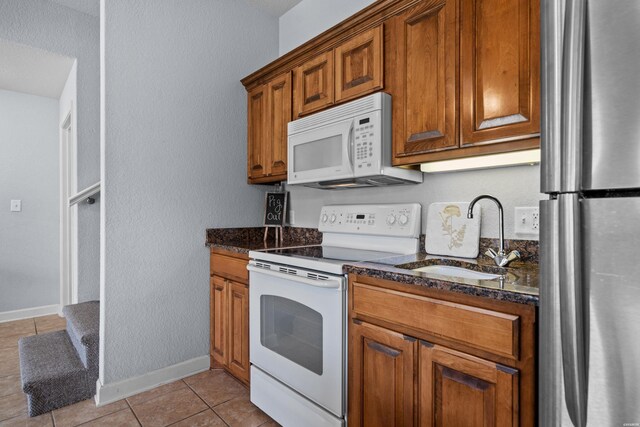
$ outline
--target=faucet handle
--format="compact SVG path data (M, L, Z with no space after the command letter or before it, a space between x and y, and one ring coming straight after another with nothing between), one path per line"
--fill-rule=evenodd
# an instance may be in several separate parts
M509 253L507 257L508 262L510 262L516 259L522 258L519 252L515 250Z
M485 253L485 255L492 259L496 259L494 258L498 255L497 254L494 249L489 248Z

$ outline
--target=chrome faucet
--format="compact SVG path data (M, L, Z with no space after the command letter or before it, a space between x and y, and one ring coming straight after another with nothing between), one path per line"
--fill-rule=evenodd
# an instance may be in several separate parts
M497 253L494 249L488 249L485 253L488 257L492 258L496 264L501 267L505 267L513 260L520 258L520 255L518 251L512 251L507 255L504 249L504 220L503 207L498 199L490 195L480 195L471 201L468 209L467 218L472 219L473 217L473 208L478 201L482 199L489 199L497 204L499 216L499 249Z

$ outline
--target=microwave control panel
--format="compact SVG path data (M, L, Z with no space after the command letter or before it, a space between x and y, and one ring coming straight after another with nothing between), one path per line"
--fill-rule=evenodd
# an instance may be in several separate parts
M421 205L416 203L408 204L366 205L336 205L324 206L321 210L319 225L319 231L324 232L362 234L407 237L419 237L421 221Z
M378 117L380 111L375 111L365 115L354 118L354 137L353 148L354 170L355 176L369 174L371 170L379 170L381 161L380 156L380 145L381 131L380 127L381 123Z

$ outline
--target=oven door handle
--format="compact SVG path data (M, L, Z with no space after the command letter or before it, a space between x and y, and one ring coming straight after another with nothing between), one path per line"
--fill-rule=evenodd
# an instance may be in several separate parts
M343 279L331 277L328 279L323 280L313 279L297 275L287 274L263 268L255 267L254 265L248 264L247 269L252 272L259 273L278 278L302 283L316 287L331 289L343 289Z

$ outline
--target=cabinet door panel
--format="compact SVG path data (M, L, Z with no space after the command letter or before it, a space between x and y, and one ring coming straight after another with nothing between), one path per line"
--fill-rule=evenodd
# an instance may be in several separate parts
M297 67L295 71L295 91L294 98L297 117L333 104L334 100L334 51L328 51L316 57Z
M292 101L291 97L292 93L291 88L291 73L288 72L271 80L268 85L268 111L267 128L269 132L268 138L269 142L268 151L268 174L275 176L283 176L282 179L286 179L287 167L287 125L291 118L292 109L291 106Z
M405 426L413 425L414 411L414 378L417 343L415 339L405 337L401 334L368 324L355 322L350 325L349 372L349 386L348 413L350 426Z
M249 382L249 335L248 286L237 282L228 282L229 288L229 370L237 377Z
M420 425L429 426L465 427L510 426L518 426L518 374L516 370L463 353L421 341L419 359L419 391Z
M212 323L213 331L213 339L211 345L211 351L215 362L228 367L228 292L227 280L217 276L213 276L211 283L211 289L213 301Z
M539 2L535 0L466 0L461 3L460 58L462 147L508 138L519 139L535 137L540 131L540 57Z
M337 47L335 51L336 71L336 83L335 92L336 101L351 99L382 88L383 84L383 76L382 25L363 33Z
M455 117L457 77L456 69L457 53L456 2L451 0L426 1L404 13L391 19L388 29L390 40L389 56L395 58L387 62L387 75L393 76L392 81L394 137L394 164L406 164L420 162L423 154L450 149L458 147Z
M265 148L267 135L266 129L267 111L267 94L264 86L260 86L255 88L248 93L248 176L250 180L259 178L265 176L267 172L267 165Z

